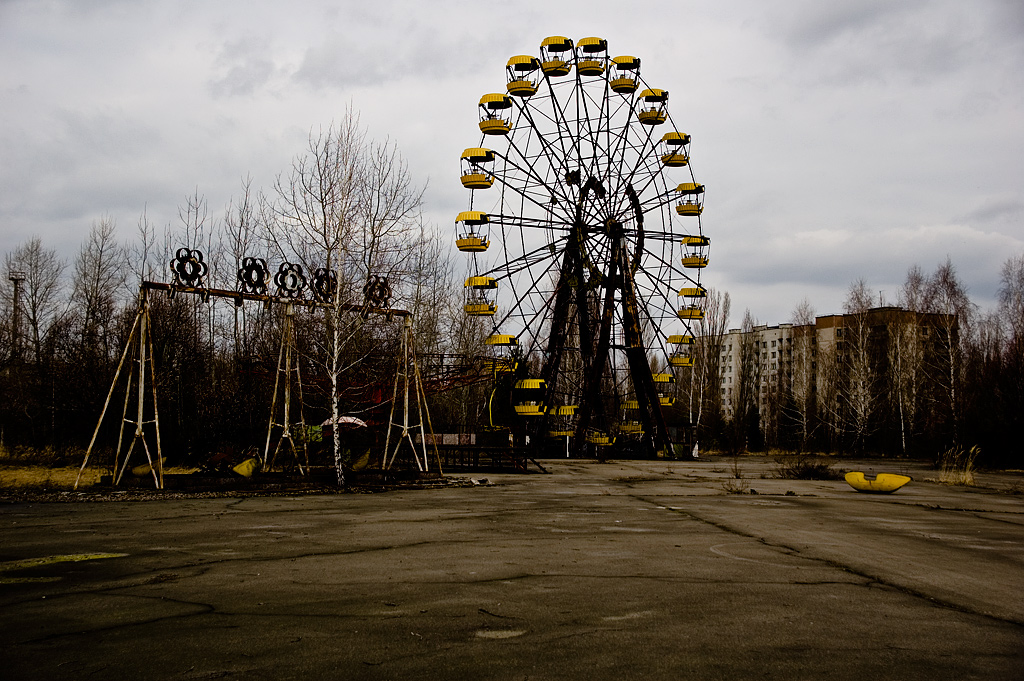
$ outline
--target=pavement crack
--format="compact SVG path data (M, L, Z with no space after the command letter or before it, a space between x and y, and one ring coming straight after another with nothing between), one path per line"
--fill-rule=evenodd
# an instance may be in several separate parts
M705 518L691 511L676 507L670 508L664 507L661 503L635 495L631 495L635 500L665 508L667 510L735 535L755 540L766 546L782 550L809 561L817 562L859 577L867 581L866 586L879 585L927 602L936 606L1006 624L1024 627L1024 621L1012 618L1003 617L959 604L948 600L935 597L925 592L884 578L833 559L822 556L807 555L798 548L775 542L771 542L758 535L732 526L726 523Z

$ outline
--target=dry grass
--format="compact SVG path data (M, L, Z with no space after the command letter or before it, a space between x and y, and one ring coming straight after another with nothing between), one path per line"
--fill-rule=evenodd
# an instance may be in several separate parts
M40 465L16 465L6 464L0 466L0 489L15 490L28 490L32 489L43 490L72 490L81 466L72 466L52 467ZM79 487L87 487L98 483L101 476L108 472L95 467L85 469Z
M968 450L958 447L953 447L939 455L937 463L940 470L939 477L939 482L944 484L970 486L975 486L975 462L980 453L980 447L974 446Z

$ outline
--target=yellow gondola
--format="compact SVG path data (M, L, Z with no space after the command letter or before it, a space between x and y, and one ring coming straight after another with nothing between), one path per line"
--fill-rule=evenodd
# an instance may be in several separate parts
M591 432L586 435L586 441L589 443L601 446L610 445L614 441L607 434L595 432Z
M543 40L541 44L541 70L549 77L560 77L570 74L570 64L562 58L565 52L573 51L573 41L563 36L551 36Z
M710 242L710 238L702 235L687 235L682 238L681 244L685 246L702 247L709 246Z
M643 434L643 429L641 423L633 421L620 424L619 428L619 432L625 434Z
M465 280L464 287L482 290L497 289L497 282L493 277L483 276L471 276Z
M701 286L695 287L687 287L681 288L678 292L679 297L695 298L705 298L707 295L707 290Z
M609 85L614 92L621 94L631 94L637 90L637 81L640 64L640 59L632 56L618 56L611 60L616 73L614 78L610 81Z
M573 416L577 414L578 405L562 405L558 406L550 406L547 413L552 416Z
M638 400L634 399L624 400L622 404L624 410L639 410L639 404Z
M694 366L694 362L691 356L679 354L673 354L669 359L669 364L674 367L690 367Z
M662 406L673 406L677 400L674 397L664 396L659 397L659 401Z
M688 305L680 308L677 313L678 317L685 320L699 320L704 319L704 311L699 307L695 305Z
M675 383L675 375L668 373L653 373L652 376L653 382L656 384L671 384Z
M660 151L662 164L668 167L682 167L688 165L688 152L686 148L690 142L690 137L687 133L672 132L664 134L660 142Z
M588 37L580 40L577 44L578 53L576 65L577 71L581 76L600 76L604 74L607 57L607 41L601 38L593 37Z
M706 256L694 255L692 256L684 256L681 260L683 267L688 268L703 268L708 266L708 259Z
M494 316L497 310L496 305L485 300L473 300L464 304L464 310L467 315L472 316Z
M518 340L516 336L509 334L492 334L485 339L485 345L496 346L518 346Z
M667 340L669 344L676 345L692 345L694 341L693 336L689 335L680 335L670 335Z
M474 228L488 224L489 220L488 215L480 211L462 211L456 218L457 233L456 244L459 251L466 252L485 252L489 246L489 240L477 232Z
M493 135L507 135L511 128L511 122L502 116L501 112L512 107L512 100L507 94L492 93L482 96L479 103L480 117L479 127L484 134Z
M491 187L494 181L493 168L495 156L492 150L484 148L470 148L463 151L461 158L462 170L461 181L464 187L471 189L486 189Z
M649 106L638 111L638 118L641 123L645 125L659 125L665 122L667 118L666 106L669 94L668 91L655 88L646 89L640 93L639 98Z
M542 400L545 389L545 381L541 379L521 379L515 383L513 390L517 398L514 408L517 414L521 416L542 416L547 412Z
M540 61L535 57L527 55L518 55L510 58L507 63L506 68L508 79L507 90L509 94L523 98L528 98L537 93L538 83L534 75L540 68Z

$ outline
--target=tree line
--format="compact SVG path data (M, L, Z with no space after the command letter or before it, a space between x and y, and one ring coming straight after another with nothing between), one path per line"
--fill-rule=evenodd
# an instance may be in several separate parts
M344 305L363 301L367 280L388 278L392 306L412 311L414 341L430 396L435 432L474 432L488 425L489 382L479 360L489 330L485 318L464 315L460 281L448 256L449 234L437 234L422 218L423 193L394 144L370 140L351 110L340 123L311 133L307 145L265 190L243 180L238 194L217 212L197 189L181 202L176 221L158 227L143 210L130 241L121 243L112 217L96 219L75 257L67 263L37 237L5 254L0 299L0 446L78 451L88 443L139 308L139 281L170 281L169 264L180 248L204 253L206 287L234 290L248 257L263 260L272 276L279 263L295 264L312 281L316 271L331 273L315 294L325 306L296 306L293 318L304 388L305 420L312 425L352 413L377 423L385 422L401 344L401 320L355 314ZM1024 406L1024 255L1008 258L1002 269L997 310L982 311L972 302L949 261L929 273L911 267L895 304L902 312L881 320L865 281L851 284L843 311L843 342L820 345L814 332L816 313L805 299L793 311L786 357L772 368L761 324L746 312L739 334L729 334L731 302L728 292L709 290L693 348L694 366L679 370L672 422L694 424L702 446L731 451L775 448L883 455L934 455L948 448L978 446L990 461L1020 461L1018 437ZM265 439L284 323L285 307L155 292L150 299L162 438L171 459L199 462L218 451L259 447ZM117 419L108 419L101 442L116 441ZM336 430L328 448L337 460L342 448ZM728 392L723 382L727 361L735 379Z
M288 263L312 285L316 270L327 273L315 295L323 306L294 305L294 339L299 351L306 422L313 425L349 413L381 422L380 402L389 402L402 338L402 319L356 314L344 306L364 301L363 286L372 278L389 282L390 306L412 312L414 346L444 389L432 405L441 427L453 420L474 422L484 401L473 382L444 381L445 372L458 374L449 357L476 355L486 333L477 320L465 318L446 244L449 235L437 235L421 216L423 187L416 184L395 145L370 140L351 110L339 124L311 133L307 146L265 191L256 189L245 179L238 194L216 215L198 189L181 202L176 222L157 227L143 211L131 242L119 242L113 218L96 219L76 256L68 263L36 236L4 256L5 286L0 286L0 445L10 448L76 450L88 444L139 308L139 281L170 282L169 264L180 248L201 252L207 269L204 287L234 290L247 259L262 259L271 278L281 263ZM263 445L281 345L284 306L153 292L149 294L162 438L171 459L198 462L217 451ZM107 419L101 442L116 441L118 419Z
M768 329L746 311L739 330L729 330L731 299L727 292L710 290L694 351L694 366L678 384L680 402L687 410L703 444L728 451L779 449L893 456L937 456L946 451L978 447L983 461L999 465L1021 462L1020 430L1024 413L1024 254L1007 258L1001 269L997 309L984 311L972 301L949 260L930 273L911 267L893 305L875 305L872 293L864 279L850 284L841 314L818 318L807 299L795 306L788 323Z

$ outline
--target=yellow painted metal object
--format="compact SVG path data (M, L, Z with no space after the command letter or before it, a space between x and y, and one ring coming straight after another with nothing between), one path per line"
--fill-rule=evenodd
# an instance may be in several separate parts
M573 41L563 36L550 36L541 42L541 69L548 77L559 77L567 75L570 71L570 66L568 62L557 55L573 50Z
M467 160L473 163L478 164L493 162L495 157L492 149L478 147L476 148L469 148L465 149L461 156L461 159Z
M610 81L609 85L614 92L621 94L631 94L637 90L637 80L636 76L640 65L640 59L632 56L625 55L616 57L611 60L614 68L617 72L617 76Z
M543 389L545 386L545 381L542 379L521 379L515 383L514 389L521 390L528 390Z
M559 406L551 406L548 410L548 414L554 416L572 416L576 414L579 405L561 405Z
M544 408L543 404L537 403L526 403L513 405L518 416L542 416L544 413Z
M671 406L675 404L676 399L674 397L664 396L659 397L659 401L662 406Z
M681 259L682 265L686 268L703 268L708 266L708 258L705 256L685 256Z
M627 77L618 77L620 78L615 78L610 81L610 87L614 92L622 94L629 94L635 92L637 87L637 83L635 79Z
M682 355L672 355L669 360L670 365L674 367L692 367L694 363L692 356Z
M510 58L507 64L508 81L507 90L509 94L523 98L527 98L537 93L538 86L536 80L530 76L540 68L540 62L536 57L525 55L518 55Z
M601 433L588 433L586 437L587 442L596 445L609 445L612 443L612 439L607 434Z
M607 48L607 40L597 37L587 37L578 41L577 45L580 55L577 60L577 70L580 75L589 76L599 76L604 74Z
M681 243L686 246L707 246L711 243L709 237L698 235L687 235L682 238Z
M464 284L465 288L484 289L493 289L497 288L497 283L495 279L491 277L481 276L473 276L466 279Z
M680 335L670 335L668 338L668 343L670 344L677 345L681 344L686 345L692 345L694 341L693 336L687 335Z
M507 135L511 129L509 122L500 118L488 118L480 121L479 125L480 129L484 134L493 135Z
M493 334L486 339L485 340L485 345L496 346L518 346L518 340L516 336L509 334Z
M661 158L663 165L670 167L682 167L688 165L688 156L685 148L690 142L690 135L685 133L673 132L664 134L661 140L661 147L663 152ZM665 95L667 99L667 93Z
M652 376L653 382L657 384L668 384L675 383L675 375L668 373L653 373Z
M638 434L643 432L642 425L638 422L633 421L631 422L625 422L620 425L619 430L620 433L631 434Z
M672 152L661 155L662 164L668 167L685 167L688 163L688 155L684 152Z
M663 135L661 140L665 145L678 147L687 145L690 143L691 139L689 134L677 132L668 132ZM664 94L667 99L667 91Z
M485 189L489 188L493 185L494 179L491 175L483 173L466 173L461 176L461 181L464 187L471 189Z
M682 297L697 298L702 298L706 297L707 293L706 289L700 285L696 287L684 287L679 290L678 295Z
M861 471L853 471L845 475L846 482L859 492L872 493L892 493L911 481L911 477L903 475L886 473L879 473L871 480Z
M239 475L246 478L251 478L260 468L260 463L258 459L254 457L245 460L232 468L233 471Z
M575 431L569 430L549 430L547 434L550 437L572 437L575 435Z
M558 59L554 59L542 62L541 67L544 73L551 77L561 77L567 75L570 71L570 66L566 61Z
M538 85L531 80L523 79L517 79L508 82L507 87L509 94L523 98L527 98L533 96L538 91Z
M681 195L695 195L704 193L704 185L697 183L680 183L676 188L676 192Z
M466 252L481 252L486 251L489 246L489 241L478 235L470 233L464 237L456 239L456 244L459 251Z
M456 218L455 222L473 226L486 224L490 221L486 213L479 211L463 211L458 214Z
M680 216L698 216L702 214L703 206L695 202L687 201L677 204L676 211Z
M641 123L647 125L659 125L665 122L667 116L664 111L656 109L648 109L638 112L638 118Z
M464 304L464 310L467 315L472 316L491 316L495 315L497 309L495 304L484 301L480 301L478 302L472 302Z
M490 93L482 96L479 103L480 113L480 120L479 127L484 134L495 135L505 135L512 129L509 121L501 117L500 112L512 107L512 100L507 94L499 93Z
M667 118L667 114L664 108L669 96L668 91L655 88L650 88L642 91L639 96L644 102L651 105L651 107L638 112L638 118L641 123L647 125L658 125L664 123Z
M699 320L704 319L704 311L696 305L682 307L678 310L677 314L680 319Z
M630 399L623 402L623 408L626 410L635 410L639 409L639 404L638 400L634 399Z

